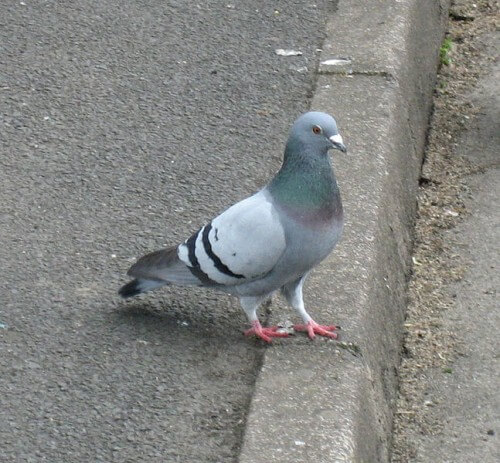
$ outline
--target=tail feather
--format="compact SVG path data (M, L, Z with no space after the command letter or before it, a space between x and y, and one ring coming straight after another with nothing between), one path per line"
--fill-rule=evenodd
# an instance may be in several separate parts
M120 288L118 292L123 298L129 298L150 290L163 286L168 283L164 281L150 280L138 278L131 281Z
M140 258L129 270L127 274L140 280L149 280L155 282L161 281L164 285L168 283L179 285L195 285L199 286L201 282L192 272L188 266L178 258L177 251L177 247L173 246L168 248L150 253Z
M177 248L173 246L169 248L153 252L142 257L134 264L132 265L127 274L136 278L121 287L118 292L123 298L129 298L150 290L166 285L172 284L181 285L201 285L201 281L194 275L189 267L177 257Z
M121 287L118 292L123 298L127 298L135 296L141 293L141 291L139 288L139 282L136 278Z

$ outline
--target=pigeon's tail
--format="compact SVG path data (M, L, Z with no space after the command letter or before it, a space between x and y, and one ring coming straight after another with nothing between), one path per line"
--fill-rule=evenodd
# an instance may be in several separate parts
M131 281L120 288L118 292L123 298L127 298L135 296L142 293L165 285L167 282L163 281L143 279L142 278L138 278Z
M200 281L193 273L191 268L178 258L177 247L173 246L169 248L153 252L142 257L131 267L127 273L130 276L135 278L140 282L148 282L140 284L145 284L148 288L140 290L143 292L166 284L187 285L200 285Z

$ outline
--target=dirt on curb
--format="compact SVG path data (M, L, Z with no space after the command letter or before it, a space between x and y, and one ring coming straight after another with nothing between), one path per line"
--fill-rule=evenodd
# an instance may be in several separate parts
M499 28L499 2L486 0L470 1L458 0L452 3L447 35L441 51L441 64L434 100L434 109L421 179L413 258L413 275L409 284L409 303L406 322L402 361L399 373L400 387L394 426L394 441L392 463L406 463L415 461L418 456L418 437L434 435L443 429L444 417L431 412L433 404L427 395L430 386L427 372L438 369L444 374L451 373L450 364L464 352L459 333L442 320L445 312L454 308L456 301L450 286L463 278L469 263L464 256L458 255L446 236L446 232L455 227L470 213L466 205L470 194L468 177L482 169L466 158L458 155L457 149L460 136L479 110L470 98L471 91L495 57L487 45L486 37ZM436 456L436 462L443 461Z

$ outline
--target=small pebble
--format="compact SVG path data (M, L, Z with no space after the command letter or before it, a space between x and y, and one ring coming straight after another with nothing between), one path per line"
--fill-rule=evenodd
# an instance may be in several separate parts
M277 49L275 51L276 55L288 57L291 56L301 56L302 54L302 52L297 50Z

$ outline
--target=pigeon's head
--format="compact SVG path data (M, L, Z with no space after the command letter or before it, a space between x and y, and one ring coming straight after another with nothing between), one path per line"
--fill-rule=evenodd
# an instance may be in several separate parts
M290 131L288 143L289 147L303 150L305 148L309 151L321 153L325 153L330 149L337 149L345 153L347 150L338 131L335 119L331 116L322 112L307 112L299 117L294 123Z

